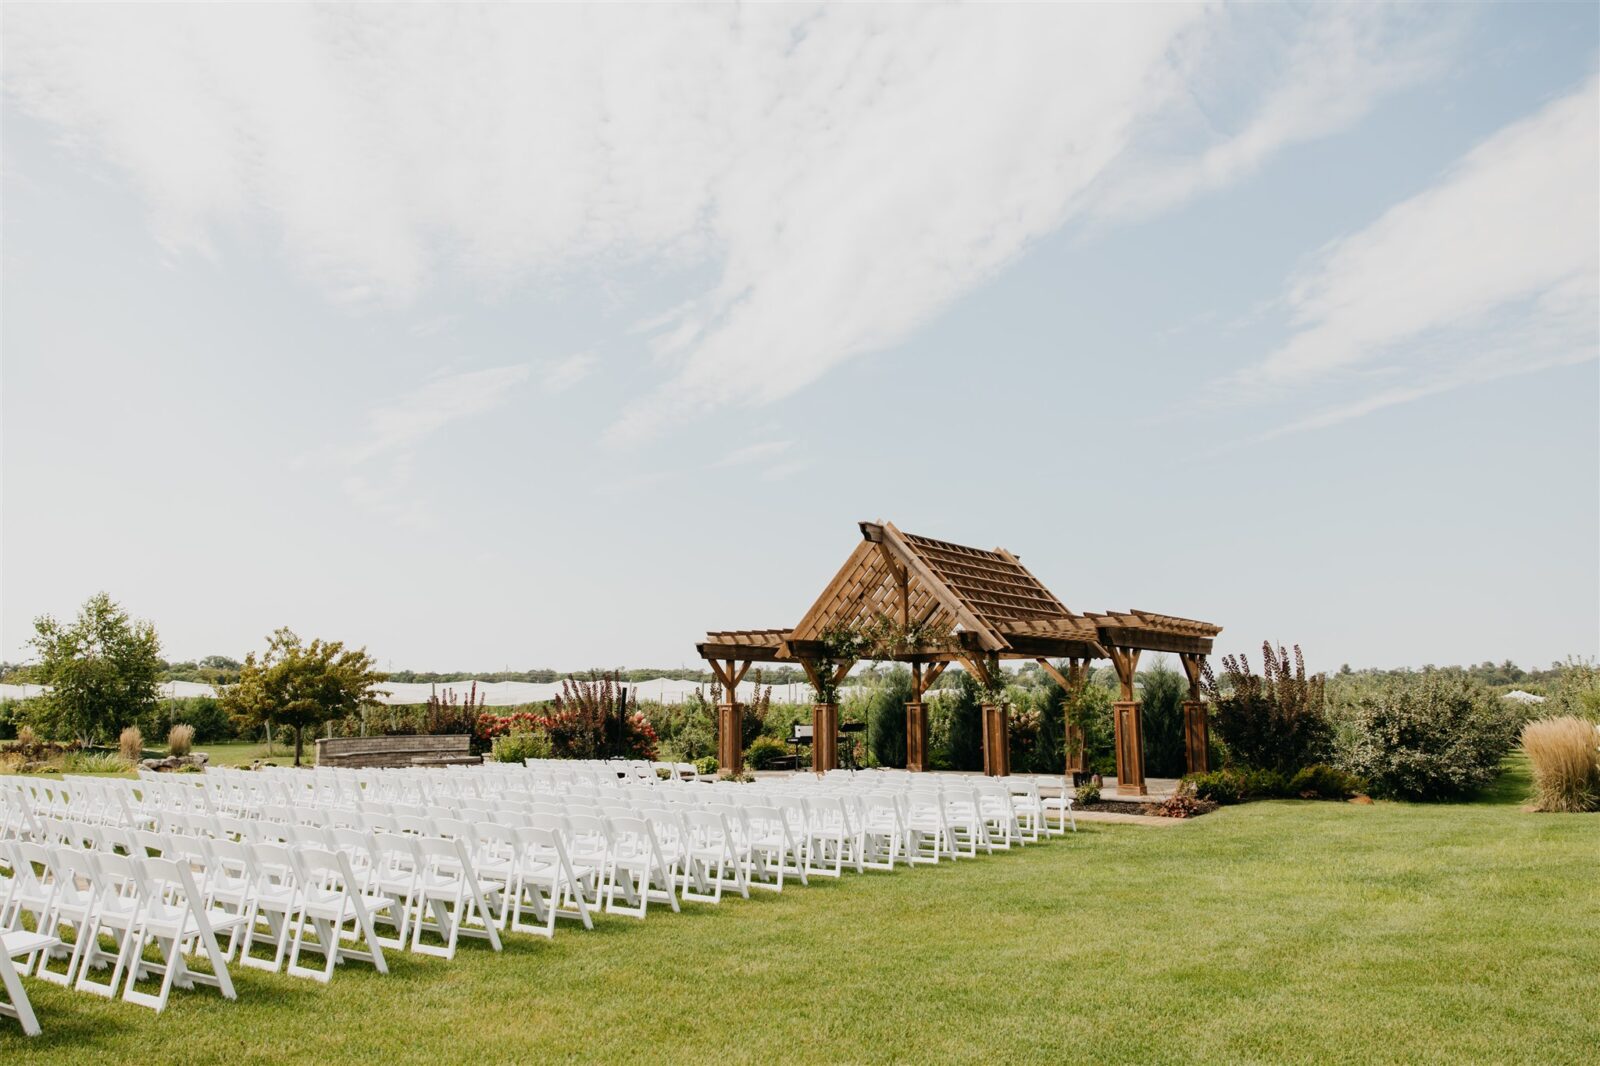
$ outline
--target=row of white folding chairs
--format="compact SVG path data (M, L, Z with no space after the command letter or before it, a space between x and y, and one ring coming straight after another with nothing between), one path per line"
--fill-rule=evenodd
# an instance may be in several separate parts
M915 790L935 788L947 791L977 789L985 805L998 813L1007 810L1017 819L1022 838L1030 843L1045 835L1057 835L1076 829L1070 790L1063 779L1016 776L996 778L973 775L942 775L932 778L903 771L840 771L819 779L793 778L798 787L830 789L868 789ZM1053 795L1044 795L1040 785L1054 789Z
M1026 823L1021 819L1004 786L996 787L961 781L945 781L896 787L893 782L822 780L799 788L801 796L857 797L874 795L894 798L906 823L908 850L913 850L912 835L923 835L920 826L937 825L941 818L946 824L947 848L934 847L926 856L936 860L939 855L974 854L979 847L988 852L1038 840L1041 821L1030 817ZM955 845L963 841L969 843L965 851Z
M895 859L937 861L942 856L969 855L1036 839L1037 823L1030 821L1025 829L999 792L992 792L987 804L971 788L943 794L930 790L880 793L897 806L901 845L890 849L889 869ZM617 808L660 806L706 806L721 802L732 806L782 797L782 793L733 785L723 789L696 788L672 790L618 789L610 794L590 797L550 796L542 800L460 801L458 807L431 806L401 810L399 805L359 804L362 813L383 815L392 812L372 809L393 806L402 825L415 826L419 818L479 818L507 814L602 814ZM856 841L867 828L889 827L896 817L874 805L868 811L862 788L834 789L847 806L839 818L847 841ZM348 808L290 808L269 806L260 813L265 820L320 825L351 824L356 810ZM809 843L805 835L809 822L802 808L790 811L791 830ZM847 862L860 848L852 842L846 850ZM374 825L392 826L387 819L374 819Z
M366 834L349 833L342 844L331 834L307 839L250 842L98 827L106 836L98 846L22 841L3 842L12 876L0 886L0 928L21 929L23 915L33 914L37 931L56 937L69 924L78 934L70 948L59 945L53 953L67 960L64 973L50 970L52 951L39 952L37 976L109 995L123 979L125 999L163 1009L170 989L170 979L155 999L141 998L133 984L148 966L139 960L143 942L118 940L118 962L109 985L94 981L91 970L107 961L96 937L97 906L130 918L128 897L140 894L135 876L151 862L177 866L184 897L202 911L181 939L205 950L220 981L237 950L240 964L327 981L341 962L356 957L387 973L382 947L408 947L414 952L453 957L460 936L481 936L500 949L493 906L517 883L536 881L539 871L526 864L502 877L481 879L462 840L437 837L394 837L379 845ZM226 950L215 951L200 926L230 934ZM299 964L303 952L323 955L324 965L316 970ZM265 960L251 954L257 940L266 940L273 956ZM112 915L113 933L138 929ZM376 933L380 922L396 931L389 939ZM170 972L185 987L182 965ZM439 944L424 942L424 933L437 933Z
M9 876L0 885L0 933L10 942L31 943L20 968L7 959L12 978L28 975L109 998L119 995L126 1001L163 1011L174 987L188 988L197 983L217 988L226 999L236 995L216 934L235 932L245 919L207 904L188 862L175 858L134 853L99 852L63 845L14 840L0 842L0 862L9 867ZM22 1016L26 992L6 981L13 1011ZM161 979L156 993L140 990L136 984L152 976ZM203 955L211 965L209 971L191 968L188 956ZM74 941L65 944L60 935L68 926L75 931ZM155 944L159 959L146 958L145 949ZM96 979L96 971L110 969L109 980ZM115 950L107 951L101 936L109 937ZM26 929L24 916L32 917L34 929ZM57 960L65 960L64 970L51 967Z

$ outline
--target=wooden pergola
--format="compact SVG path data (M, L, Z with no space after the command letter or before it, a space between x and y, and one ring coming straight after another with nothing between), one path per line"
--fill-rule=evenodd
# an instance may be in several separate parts
M891 522L861 522L862 541L794 628L713 631L697 647L726 694L718 713L718 758L725 771L743 768L737 685L755 662L799 664L820 693L836 686L856 663L839 657L828 635L889 623L898 633L935 634L908 646L874 651L872 658L907 663L912 673L912 698L907 705L907 766L916 772L928 769L928 718L922 696L951 662L959 662L988 689L998 686L1001 660L1032 659L1070 692L1086 683L1092 660L1109 659L1120 681L1120 698L1114 706L1118 793L1145 795L1141 721L1134 688L1138 659L1145 650L1178 655L1191 685L1183 710L1187 765L1191 773L1207 770L1208 727L1199 684L1202 665L1221 629L1213 624L1146 611L1080 614L1070 611L1009 551L979 549L900 532ZM1003 704L987 702L983 708L984 773L1009 775L1009 719ZM813 767L819 773L836 766L837 706L820 702L814 710ZM1066 773L1088 771L1081 734L1068 725Z

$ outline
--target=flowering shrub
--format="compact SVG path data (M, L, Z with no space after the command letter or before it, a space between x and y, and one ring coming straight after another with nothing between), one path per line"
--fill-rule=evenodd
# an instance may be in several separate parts
M1295 645L1292 664L1287 650L1263 643L1263 673L1259 676L1252 671L1245 656L1222 656L1222 678L1214 677L1208 664L1204 669L1205 686L1211 701L1215 731L1228 750L1231 760L1249 767L1276 770L1286 775L1324 759L1332 733L1324 709L1324 679L1320 674L1307 677L1300 648Z
M521 763L528 758L550 758L553 752L553 746L548 735L541 731L520 730L494 737L492 744L492 759L497 762Z
M478 715L476 736L485 743L515 733L542 733L549 737L554 758L601 758L607 749L604 734L596 735L603 727L574 707L554 708L547 713L519 712L508 715ZM635 712L624 717L622 733L622 753L631 758L654 759L659 738L643 713ZM615 732L614 720L610 727Z
M480 740L488 741L517 732L529 732L543 728L548 715L532 712L515 712L508 715L480 714L476 723L476 734Z
M1341 691L1333 712L1337 724L1335 765L1370 782L1375 795L1424 800L1463 796L1487 785L1498 775L1500 763L1516 741L1519 723L1516 709L1460 670L1433 670L1418 674L1398 674L1369 685L1353 685Z

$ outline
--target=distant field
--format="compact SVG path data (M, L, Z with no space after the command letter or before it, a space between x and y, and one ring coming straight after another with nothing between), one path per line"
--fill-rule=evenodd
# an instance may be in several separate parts
M46 1064L126 1061L384 1063L599 1061L1226 1062L1487 1062L1592 1063L1600 1035L1594 976L1600 972L1600 817L1525 814L1526 765L1515 759L1495 792L1470 805L1261 802L1227 809L1171 829L1095 824L1066 839L952 866L862 876L673 913L653 910L647 921L602 917L594 933L563 927L553 943L512 935L502 956L474 942L453 962L395 954L389 978L353 964L327 987L284 976L237 970L240 1001L228 1004L210 992L177 992L166 1015L29 980L46 1036L25 1044L12 1023L0 1021L0 1060ZM207 748L228 761L248 762L250 745Z

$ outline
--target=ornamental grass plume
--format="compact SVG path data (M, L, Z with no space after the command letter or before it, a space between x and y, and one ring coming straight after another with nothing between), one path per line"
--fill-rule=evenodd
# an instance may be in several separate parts
M1563 716L1532 721L1522 731L1522 745L1532 763L1537 809L1550 812L1579 812L1600 810L1600 731L1591 723L1574 716Z
M194 727L186 724L174 724L169 731L168 740L169 754L173 756L186 756L191 752L195 733Z
M142 757L143 745L142 733L137 726L129 726L122 730L119 739L119 752L124 761L130 764L137 764Z

